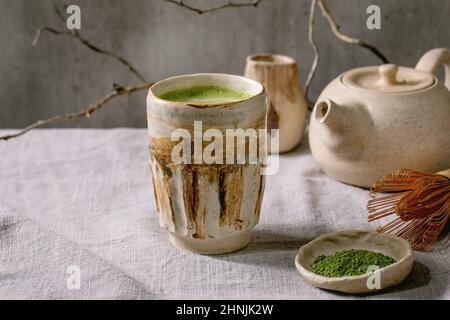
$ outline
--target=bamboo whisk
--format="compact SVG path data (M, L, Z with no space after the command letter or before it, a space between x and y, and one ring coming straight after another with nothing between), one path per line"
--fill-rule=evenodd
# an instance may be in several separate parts
M424 250L431 247L437 242L449 219L450 213L450 169L433 174L427 174L408 169L401 169L390 175L386 176L375 183L370 191L370 199L368 203L369 221L373 221L394 214L398 217L380 228L376 230L380 232L394 233L398 236L407 239L415 250ZM394 194L384 195L378 193L395 192Z

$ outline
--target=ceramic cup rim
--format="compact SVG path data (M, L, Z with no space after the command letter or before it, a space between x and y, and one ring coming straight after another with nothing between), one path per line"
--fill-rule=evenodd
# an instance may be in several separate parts
M260 82L238 75L222 73L196 73L192 74L187 74L170 77L159 81L155 83L149 88L148 97L149 98L163 104L172 106L185 107L189 106L192 107L202 107L227 106L236 105L252 99L258 96L263 95L265 91L264 87ZM231 102L205 103L199 103L180 101L176 101L164 100L159 97L163 92L156 92L160 87L169 86L170 84L190 79L194 80L201 78L208 78L225 81L238 81L244 85L247 85L248 89L237 89L245 92L250 95L246 98L245 98ZM227 86L224 83L223 86Z
M269 53L259 53L255 54L252 54L247 57L247 61L248 63L259 64L270 66L280 66L295 65L296 63L295 59L292 57L286 55Z

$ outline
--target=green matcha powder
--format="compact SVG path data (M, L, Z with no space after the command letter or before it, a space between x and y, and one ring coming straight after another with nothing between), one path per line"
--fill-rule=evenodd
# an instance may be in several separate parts
M371 266L375 266L382 268L387 266L395 262L395 259L380 253L365 250L351 249L347 250L339 251L329 256L323 256L325 255L318 256L310 267L311 271L316 274L328 277L336 277L349 276L362 275L368 272L368 268Z

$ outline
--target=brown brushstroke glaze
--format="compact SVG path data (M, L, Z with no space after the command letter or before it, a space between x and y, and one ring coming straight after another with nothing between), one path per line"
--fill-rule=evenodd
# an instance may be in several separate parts
M244 168L248 165L229 165L225 164L201 165L180 165L182 176L183 200L186 213L187 229L192 238L205 239L206 235L205 225L206 217L208 213L205 204L199 200L201 188L200 184L209 183L218 183L218 198L220 206L220 215L219 226L233 225L236 230L242 230L244 223L240 217L244 184ZM153 153L150 147L151 157L157 168L162 174L162 179L154 172L153 179L155 198L157 202L158 211L166 215L175 228L175 215L172 203L173 199L170 179L173 177L173 172L178 165L174 165L167 161L167 156L164 151L161 153L162 148L167 148L171 141L167 139L154 139L161 147L157 153ZM259 217L259 213L262 199L263 189L263 176L260 177L258 194L256 202L255 214Z
M235 165L222 168L219 169L219 193L221 208L219 225L231 225L235 224L235 221L240 220L240 214L243 192L243 166L239 165Z
M260 175L260 179L259 184L258 195L255 210L255 216L257 216L258 220L259 220L262 203L264 191L265 183L265 177L264 175Z
M207 167L196 165L185 165L182 170L183 182L183 199L187 217L188 229L193 238L200 239L205 239L206 235L205 233L206 207L200 198L201 186L204 182L199 181L204 178L208 178L208 169ZM204 168L207 169L205 172Z
M186 166L182 171L183 185L183 197L184 205L186 213L187 221L187 228L192 234L196 234L196 221L195 217L196 211L195 205L196 199L194 196L194 184L193 171L190 166Z
M226 206L226 198L225 179L225 171L219 169L218 174L219 193L220 213L220 222L221 222L225 219L227 207Z
M161 213L159 202L158 194L157 189L155 184L155 180L153 170L152 171L152 179L153 190L156 206L157 211L160 215Z
M269 106L267 116L267 126L268 130L275 129L279 129L279 116L273 104L274 103L269 103Z
M157 206L158 212L161 214L165 214L175 230L176 218L172 203L173 199L172 194L172 189L170 179L172 177L172 173L171 169L162 162L161 162L155 157L151 157L151 161L153 161L157 170L159 170L162 174L162 179L159 178L157 172L152 170L152 179Z

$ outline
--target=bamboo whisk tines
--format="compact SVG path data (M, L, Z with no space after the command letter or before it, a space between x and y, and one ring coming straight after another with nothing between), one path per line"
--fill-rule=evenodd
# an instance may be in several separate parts
M386 176L375 183L371 189L370 194L371 198L368 203L369 222L396 214L396 218L376 230L380 232L394 233L398 236L409 240L414 250L424 250L431 247L448 231L446 227L450 214L450 170L432 174L423 173L408 169L401 169L390 175ZM381 194L390 192L396 193L385 195Z

